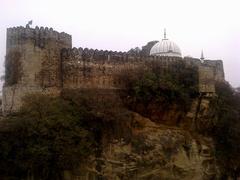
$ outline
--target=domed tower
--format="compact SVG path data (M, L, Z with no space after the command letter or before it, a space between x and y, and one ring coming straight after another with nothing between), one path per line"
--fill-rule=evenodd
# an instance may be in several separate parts
M177 57L182 57L180 48L179 48L177 44L172 41L170 41L170 40L166 38L166 30L164 30L164 38L153 46L150 51L150 55L155 56L160 56Z
M28 25L25 27L16 27L7 29L6 57L5 62L5 82L3 88L3 112L5 113L15 111L19 109L22 103L22 99L26 94L33 93L41 92L52 93L57 93L61 85L61 79L60 75L61 69L60 52L62 48L71 48L72 44L71 36L65 33L59 33L55 31L51 28L50 29L41 27L32 28Z

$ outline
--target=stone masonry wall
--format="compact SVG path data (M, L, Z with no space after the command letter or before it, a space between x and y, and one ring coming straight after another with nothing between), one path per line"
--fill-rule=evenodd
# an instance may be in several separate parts
M89 49L77 48L72 49L63 49L61 54L62 68L62 82L64 88L91 88L110 89L114 89L123 88L122 86L123 84L120 79L115 79L115 75L128 70L134 69L143 65L151 65L151 63L153 67L155 62L158 62L159 68L166 70L172 69L178 62L182 62L188 66L193 67L198 67L199 75L199 92L214 93L215 91L214 81L223 81L224 77L222 61L207 61L202 63L199 59L192 58L164 57L142 56L141 53L137 54L133 54L129 53L106 51Z
M5 81L3 89L3 111L6 112L16 111L21 105L21 97L22 97L29 93L39 92L43 91L48 92L52 91L57 92L60 86L60 69L61 65L60 60L60 50L63 48L71 48L71 36L65 33L59 33L55 31L51 28L50 29L41 27L41 28L36 27L35 29L31 28L28 25L26 28L22 27L10 28L7 29L7 37L6 58L5 62L6 66L5 71ZM53 90L47 90L48 88Z
M177 57L165 57L143 56L139 54L135 54L127 53L97 50L90 49L76 48L71 49L62 49L62 74L63 88L89 88L112 89L116 89L123 88L124 82L121 82L121 79L116 79L117 75L123 73L127 73L127 72L140 67L158 66L161 72L166 72L174 68L178 70L176 66L180 64L179 61L186 64L184 59ZM186 65L193 66L188 64Z
M156 68L161 68L165 72L174 67L178 62L182 62L188 66L193 67L198 67L199 71L199 92L215 93L214 81L224 81L224 74L222 61L217 61L207 60L202 63L199 59L186 57L187 58L171 57L159 57L149 56L143 53L139 52L132 53L108 51L78 48L72 48L72 43L71 36L65 33L59 33L50 28L37 27L33 29L28 26L26 28L22 27L11 28L7 29L7 43L5 75L5 83L3 89L3 112L8 112L17 111L21 105L21 98L27 94L38 92L58 95L62 89L122 89L124 84L121 80L116 78L118 73L125 73L143 65L148 65L155 66L156 62L161 65Z

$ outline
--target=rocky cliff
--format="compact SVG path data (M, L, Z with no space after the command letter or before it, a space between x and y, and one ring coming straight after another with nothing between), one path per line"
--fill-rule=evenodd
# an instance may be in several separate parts
M186 113L184 117L185 121L177 125L173 125L174 119L179 112L170 109L167 116L165 116L165 123L159 123L134 112L131 113L132 118L127 128L131 134L129 138L114 138L109 141L109 135L103 135L101 142L101 151L98 157L94 157L86 164L80 168L70 172L66 171L65 176L66 180L92 179L121 180L136 179L150 180L148 179L188 180L217 179L217 171L214 153L214 146L211 138L202 136L194 131L194 122L200 120L202 121L209 108L209 102L210 98L204 98L198 98L193 101L190 111Z

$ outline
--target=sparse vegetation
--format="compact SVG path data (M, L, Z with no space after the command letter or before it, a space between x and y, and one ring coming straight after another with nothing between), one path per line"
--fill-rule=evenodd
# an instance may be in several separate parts
M215 148L216 152L215 153L216 157L221 173L222 179L227 179L229 176L235 179L240 176L240 160L239 156L240 146L239 144L240 140L240 96L239 92L234 91L234 90L229 84L225 83L216 83L216 90L217 96L211 101L209 114L208 119L209 122L199 129L200 132L206 135L213 137L215 144Z

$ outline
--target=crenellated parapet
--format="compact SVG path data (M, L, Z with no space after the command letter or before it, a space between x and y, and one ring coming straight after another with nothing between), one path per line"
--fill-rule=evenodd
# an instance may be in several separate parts
M73 88L97 88L112 89L116 88L117 84L114 80L114 74L118 73L122 70L128 68L133 68L138 64L140 64L141 58L139 55L132 55L131 53L102 50L83 48L73 48L71 49L62 49L61 54L62 69L63 81L63 86Z
M26 42L27 41L31 41L33 42L35 46L37 46L41 48L47 47L47 43L51 41L55 42L59 42L59 44L63 44L67 46L67 47L71 47L72 40L71 35L68 34L63 32L60 33L56 31L51 28L44 27L40 27L40 29L37 25L35 28L31 28L28 26L25 27L21 26L20 27L16 27L10 28L7 29L7 47L17 46L22 44Z
M134 61L140 59L141 59L140 54L133 54L125 52L121 52L104 50L93 49L83 48L73 48L71 49L62 49L62 57L63 61L69 61L80 60L89 62L108 63L121 63L128 62L132 60Z
M172 62L182 60L182 58L180 57L173 57L153 56L149 56L143 55L140 53L121 52L104 50L81 48L81 47L79 48L62 49L61 53L62 61L64 62L75 63L73 62L83 61L95 63L123 64L126 63L136 63L156 60L157 61L168 62Z
M143 56L139 53L134 53L121 52L102 50L83 48L69 48L67 49L65 48L61 50L61 58L62 66L63 70L79 71L79 69L87 69L90 67L94 67L100 69L109 69L109 71L112 74L119 71L124 68L125 69L131 69L143 65L155 66L157 64L163 68L169 68L173 66L177 62L184 62L181 57L172 57L150 56ZM109 72L104 70L104 73Z
M76 88L83 87L106 88L104 89L113 88L118 88L122 83L116 83L120 81L113 78L116 77L116 74L125 73L133 70L139 67L152 67L156 68L163 69L162 72L165 72L174 68L175 71L179 70L181 63L185 63L181 57L169 57L153 56L149 56L141 55L141 53L121 52L102 50L83 48L69 48L67 49L62 49L61 54L62 69L63 81L63 87L69 87Z

